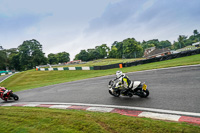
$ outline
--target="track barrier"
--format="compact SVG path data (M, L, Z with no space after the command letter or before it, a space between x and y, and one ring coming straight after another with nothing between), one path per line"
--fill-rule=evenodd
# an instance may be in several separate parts
M151 63L156 62L167 60L183 57L188 56L199 54L200 54L200 49L197 49L193 50L185 51L173 54L166 55L158 57L141 60L139 60L132 62L124 63L120 63L108 65L101 66L87 67L66 67L50 68L36 68L36 71L50 71L57 70L55 71L64 70L104 70L108 69L119 68L135 66L143 64Z
M200 49L196 49L196 50L183 51L183 52L173 54L161 56L159 57L151 58L143 60L138 60L133 62L123 63L119 63L110 65L100 66L94 66L94 70L104 70L108 69L117 68L128 67L135 66L143 64L145 64L149 63L162 61L167 60L178 58L188 56L199 54L200 54Z
M54 71L67 70L94 70L94 68L92 67L60 67L56 68L36 68L36 71Z

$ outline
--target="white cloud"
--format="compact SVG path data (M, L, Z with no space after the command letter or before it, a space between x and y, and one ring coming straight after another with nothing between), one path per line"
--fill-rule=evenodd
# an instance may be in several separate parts
M91 0L73 0L75 1L67 0L60 0L58 1L54 0L50 1L44 0L41 1L37 0L34 1L20 0L13 2L13 0L0 0L0 43L5 48L17 47L26 40L35 39L39 41L43 46L43 50L46 54L65 51L70 53L71 59L83 49L94 48L94 47L105 43L110 46L115 41L121 41L124 39L133 37L139 41L154 39L164 40L168 40L172 41L177 39L178 35L191 35L194 29L198 29L200 27L199 22L200 18L199 14L200 10L200 1L198 0L189 1L175 0L171 1L163 0L104 0L97 1Z
M200 16L195 13L200 12L199 6L200 8L200 2L196 1L197 2L191 2L189 1L183 2L179 0L174 0L173 2L156 0L142 1L125 0L118 3L112 4L108 6L108 7L102 15L102 16L91 21L88 31L97 32L102 32L102 35L106 35L109 34L113 36L120 36L124 37L124 39L132 36L139 40L153 39L155 38L168 40L167 39L171 41L178 37L179 35L174 33L180 33L180 31L184 31L185 33L192 32L194 29L199 27L199 23L195 23L195 25L190 25L200 20ZM174 37L173 35L178 35Z

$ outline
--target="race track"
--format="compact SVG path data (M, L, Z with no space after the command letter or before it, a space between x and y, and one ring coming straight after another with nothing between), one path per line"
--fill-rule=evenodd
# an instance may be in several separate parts
M125 106L150 108L161 109L179 111L194 112L199 113L200 111L200 66L193 66L191 67L186 67L165 69L161 69L141 72L127 73L130 79L134 80L145 81L148 86L150 92L150 96L147 98L141 98L137 96L133 96L132 98L126 97L121 97L117 98L112 96L108 93L108 82L115 77L114 75L95 78L72 82L43 87L25 91L17 92L20 98L19 102L50 102L73 103L101 104L108 105L114 105Z

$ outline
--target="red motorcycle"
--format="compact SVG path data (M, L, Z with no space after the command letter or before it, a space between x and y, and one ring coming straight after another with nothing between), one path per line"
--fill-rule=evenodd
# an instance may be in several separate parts
M7 90L6 88L2 87L0 87L0 95L1 99L5 101L10 100L15 100L15 101L19 100L19 97L15 94L14 94L12 90Z

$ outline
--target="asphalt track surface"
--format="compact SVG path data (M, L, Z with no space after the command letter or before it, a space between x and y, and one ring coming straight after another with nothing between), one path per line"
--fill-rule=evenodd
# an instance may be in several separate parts
M11 75L5 75L5 76L2 76L0 77L0 83L7 78L10 77ZM12 74L13 75L13 74Z
M112 96L108 93L108 87L107 87L109 80L114 79L115 75L101 77L83 80L65 83L43 87L38 88L19 92L16 92L20 98L19 102L46 102L69 103L78 103L95 104L112 105L123 106L138 107L159 109L190 112L199 113L200 111L200 66L194 66L190 67L172 68L146 71L139 72L127 73L130 79L135 80L141 81L145 81L148 86L150 93L149 98L141 98L137 96L133 96L132 98L122 96L117 98Z

